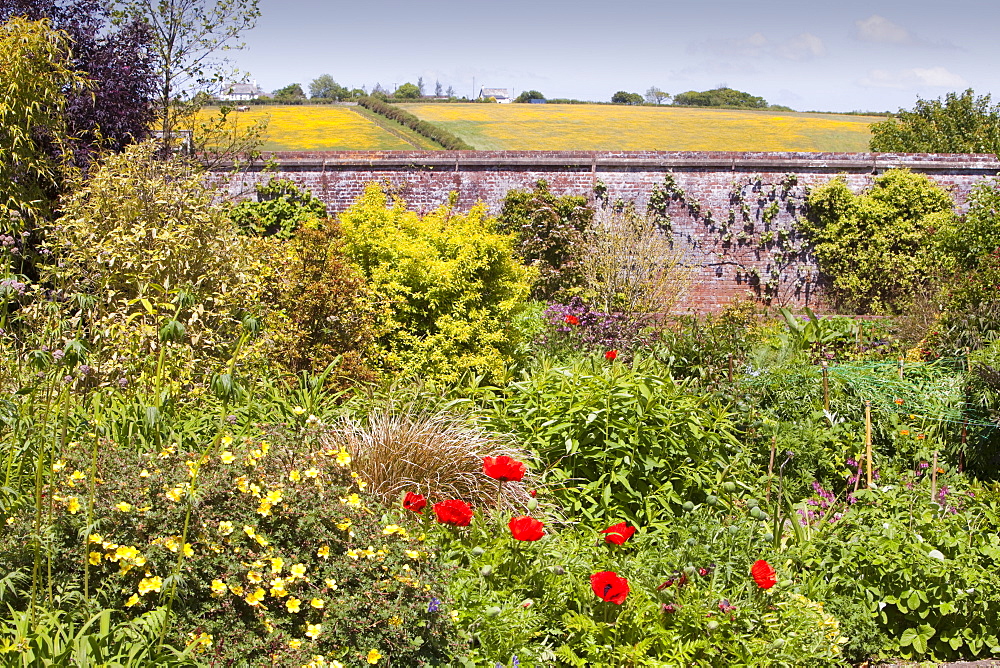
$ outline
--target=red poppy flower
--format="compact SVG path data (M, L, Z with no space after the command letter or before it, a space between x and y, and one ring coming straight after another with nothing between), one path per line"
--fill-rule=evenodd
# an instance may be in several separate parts
M590 579L593 591L598 597L607 602L611 602L621 606L630 591L627 579L619 576L615 572L605 571L593 574Z
M617 358L618 354L618 350L610 350L605 353L606 360L613 361Z
M433 510L437 518L438 522L455 526L468 526L472 520L473 514L473 510L466 502L459 500L446 500L433 505Z
M579 320L576 316L572 315L566 315L563 321L570 325L579 325Z
M407 492L403 502L403 508L420 514L427 503L427 499L422 495L411 492Z
M758 560L751 566L751 574L758 587L765 590L773 587L776 583L776 574L773 568L764 560Z
M524 477L526 470L525 464L506 455L502 455L497 457L484 457L483 462L483 470L486 475L492 478L503 482L516 481L520 481Z
M622 545L635 533L636 529L630 526L627 523L623 522L604 529L600 533L606 534L605 541L615 545Z
M509 523L509 528L513 537L517 540L522 541L534 541L538 540L544 536L543 523L536 519L527 516L513 517Z

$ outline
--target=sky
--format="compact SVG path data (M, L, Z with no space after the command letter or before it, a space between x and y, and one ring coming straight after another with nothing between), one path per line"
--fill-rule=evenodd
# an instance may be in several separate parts
M912 108L917 99L934 99L972 87L979 95L1000 90L1000 2L985 0L909 1L803 0L687 0L575 0L366 0L362 1L260 0L261 15L255 28L244 35L246 49L228 52L230 61L268 92L298 82L308 92L309 81L328 73L342 86L372 89L376 83L387 89L422 78L429 94L437 81L460 96L473 96L482 87L541 91L546 97L606 101L618 90L643 93L653 85L670 94L728 86L801 111L893 111Z

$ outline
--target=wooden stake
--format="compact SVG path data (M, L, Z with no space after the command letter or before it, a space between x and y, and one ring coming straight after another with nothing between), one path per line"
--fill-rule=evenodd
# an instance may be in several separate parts
M967 440L967 418L963 419L961 435L961 448L959 454L959 460L958 465L960 473L964 471L965 461L965 452Z
M936 485L938 462L938 454L936 450L933 454L932 463L932 478L931 495L930 499L932 503L934 502L936 493Z
M899 370L898 368L899 378L902 380L904 377L904 358L900 356L899 361Z
M830 406L828 371L828 363L825 361L821 362L822 368L822 380L824 403L824 407L829 412Z
M769 503L769 499L771 488L771 480L773 473L773 469L776 451L776 434L772 438L772 442L770 452L770 458L768 470L768 480L766 492L766 503Z
M872 433L871 410L871 400L865 400L865 420L866 432L865 436L867 480L868 487L872 487Z
M731 384L733 381L734 369L733 356L731 352L728 357L728 379Z

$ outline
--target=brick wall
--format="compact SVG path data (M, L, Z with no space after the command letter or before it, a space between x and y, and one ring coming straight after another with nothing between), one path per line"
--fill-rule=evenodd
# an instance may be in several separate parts
M594 186L603 182L609 201L628 200L644 210L654 186L661 185L669 172L683 196L675 196L669 207L672 231L694 272L693 285L683 307L701 311L715 310L735 297L748 294L772 293L777 301L822 308L821 292L817 285L815 265L808 256L787 257L776 242L762 243L761 234L779 235L784 229L790 242L798 243L794 225L808 188L842 173L855 193L870 185L874 177L890 168L904 167L926 175L949 190L961 210L974 183L1000 173L1000 162L992 155L680 152L389 151L383 152L310 152L276 153L265 156L277 171L254 168L232 175L221 171L215 175L221 189L232 198L252 196L254 184L276 177L292 179L325 202L331 215L348 208L370 181L386 182L403 195L412 210L427 211L446 203L451 192L458 194L458 207L465 210L482 200L495 213L510 189L530 189L538 179L546 180L552 193L594 196Z

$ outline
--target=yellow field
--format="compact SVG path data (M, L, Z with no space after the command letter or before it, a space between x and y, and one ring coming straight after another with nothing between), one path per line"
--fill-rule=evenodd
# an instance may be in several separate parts
M867 151L870 137L868 124L884 120L880 117L823 114L690 108L602 105L462 104L407 104L401 106L422 119L447 129L479 150L680 150L703 151Z
M329 150L413 150L413 146L355 112L349 107L329 105L301 106L269 106L251 106L248 112L232 112L242 125L248 125L262 118L270 118L265 142L261 148L266 151ZM215 111L207 108L206 113Z

